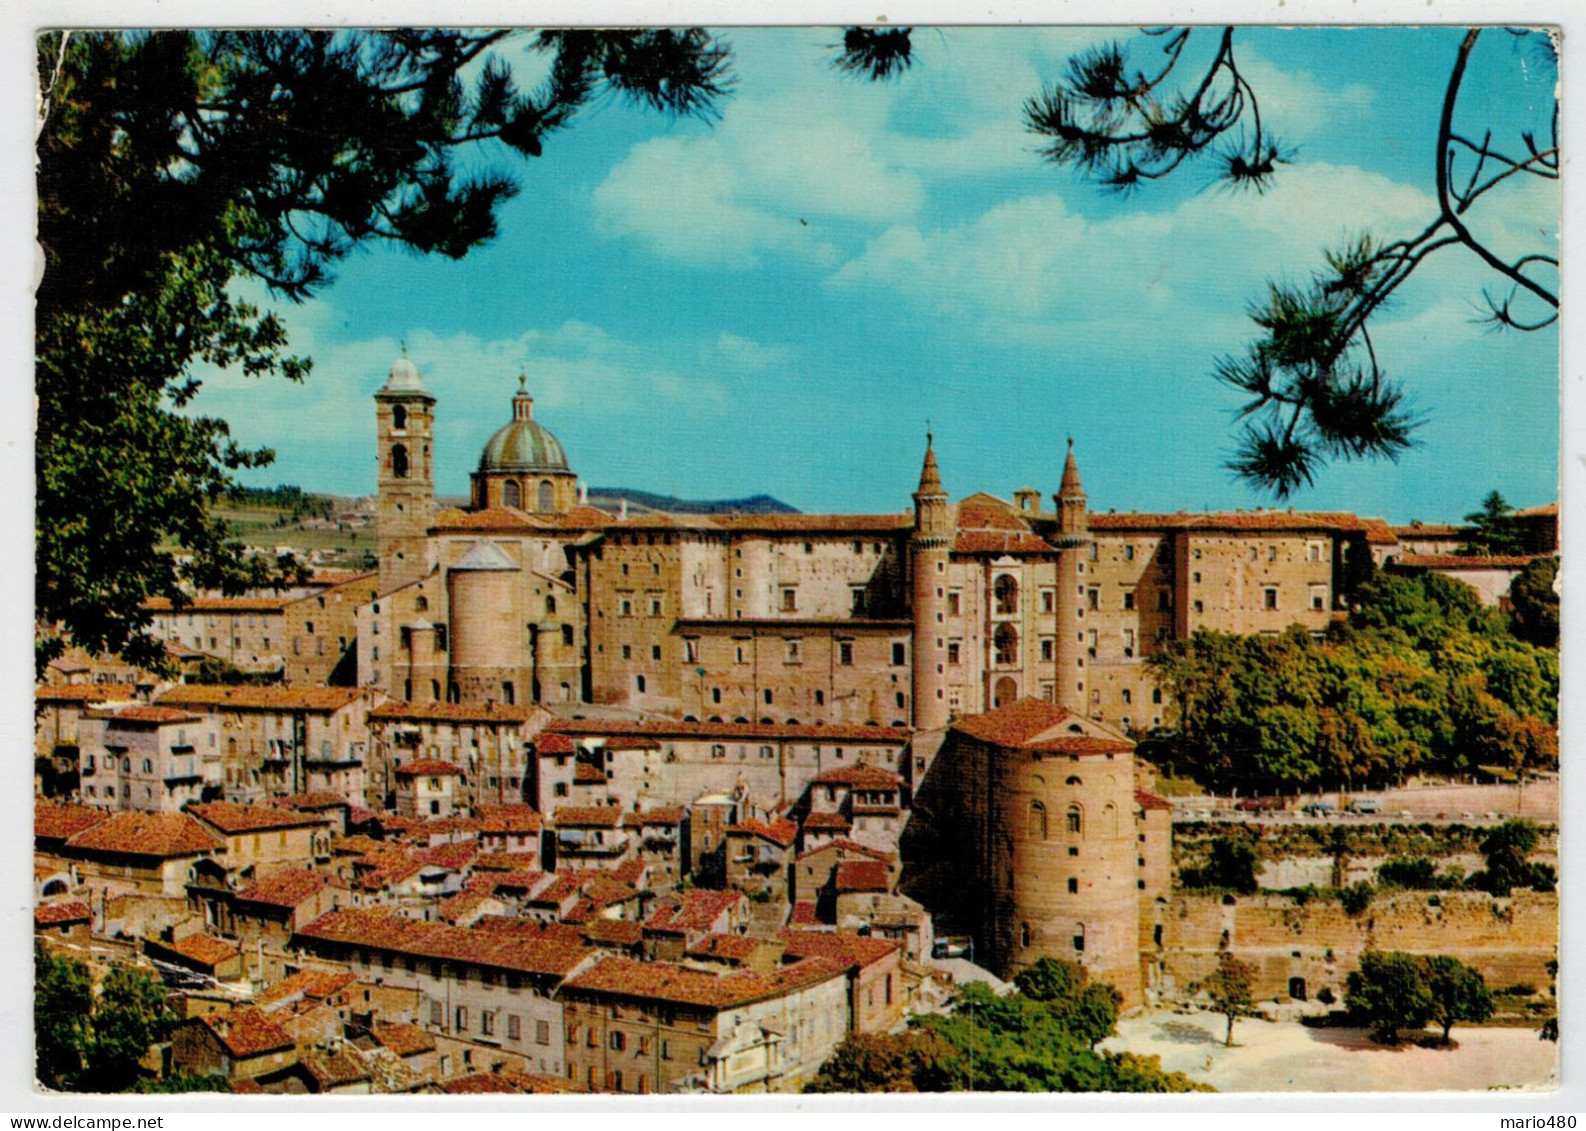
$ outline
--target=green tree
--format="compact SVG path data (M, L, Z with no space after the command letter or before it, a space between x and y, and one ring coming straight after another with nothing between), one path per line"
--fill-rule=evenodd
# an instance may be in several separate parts
M1214 1010L1225 1015L1227 1022L1225 1037L1225 1046L1231 1047L1235 1020L1256 1015L1253 992L1256 971L1253 966L1234 957L1231 953L1225 951L1219 954L1218 968L1206 979L1204 986L1210 997Z
M1548 648L1557 647L1559 632L1559 595L1555 587L1557 581L1559 562L1556 557L1546 556L1533 559L1510 583L1511 622L1516 636L1532 644Z
M1465 543L1459 550L1462 555L1516 555L1525 553L1525 534L1514 519L1512 509L1500 492L1493 490L1484 498L1479 509L1464 516L1464 520L1472 528Z
M1210 844L1207 862L1201 868L1189 870L1184 879L1185 885L1194 887L1227 889L1242 894L1253 894L1258 888L1257 876L1258 856L1255 848L1248 838L1241 836L1225 836L1214 839Z
M1370 330L1372 318L1431 256L1456 246L1476 255L1498 286L1484 295L1492 324L1526 332L1552 325L1558 318L1558 259L1543 233L1523 251L1491 245L1479 217L1502 209L1500 188L1528 178L1558 179L1559 163L1554 51L1540 33L1524 33L1536 49L1525 53L1502 50L1503 32L1470 29L1455 48L1439 111L1429 179L1436 205L1418 233L1387 239L1364 233L1323 256L1324 265L1309 283L1272 283L1250 312L1259 334L1242 355L1218 360L1214 374L1245 399L1240 412L1246 420L1231 467L1243 480L1284 497L1309 484L1328 459L1397 458L1411 446L1419 419L1382 365ZM1118 42L1070 58L1064 77L1026 102L1027 127L1045 140L1045 158L1095 179L1114 192L1130 193L1190 165L1208 166L1225 185L1261 191L1293 155L1262 119L1257 88L1239 60L1235 29L1166 28L1147 33L1152 61L1138 64ZM1502 124L1472 121L1460 109L1460 95L1474 67L1478 84L1505 83L1517 108L1531 95L1541 103L1542 120L1501 141ZM1485 33L1491 46L1476 50Z
M87 968L83 963L71 959L51 956L42 946L35 946L34 1027L37 1078L44 1087L54 1090L78 1090L82 1087L93 1000Z
M1033 1000L1045 1004L1055 1019L1086 1047L1091 1048L1116 1032L1116 1023L1122 1003L1121 995L1110 985L1091 981L1087 971L1077 963L1043 957L1016 976L1014 982L1020 993Z
M1420 957L1400 952L1367 951L1362 954L1359 968L1349 974L1346 985L1346 1004L1350 1010L1366 1019L1372 1025L1372 1037L1380 1043L1397 1044L1399 1028L1422 1028L1433 1015L1434 1005L1424 974L1424 967Z
M1380 885L1411 890L1436 890L1440 883L1434 862L1424 857L1409 858L1395 857L1383 863L1377 870L1377 880Z
M113 966L101 984L94 1006L89 1056L94 1089L118 1092L130 1090L143 1075L141 1062L151 1046L167 1037L176 1019L167 1004L165 988L148 973L118 964Z
M850 1034L837 1048L803 1090L808 1093L887 1093L947 1090L921 1086L917 1081L927 1064L939 1065L959 1058L959 1052L936 1034L919 1029L899 1034ZM945 1079L956 1078L956 1071L945 1074Z
M1460 1021L1478 1024L1491 1017L1494 1008L1490 992L1481 973L1450 956L1429 956L1424 960L1426 981L1432 1003L1431 1019L1443 1028L1443 1045L1449 1045L1452 1025Z
M1514 888L1537 888L1541 890L1552 890L1555 878L1551 869L1531 862L1528 857L1538 848L1539 833L1535 825L1526 820L1510 819L1490 832L1479 847L1486 861L1485 871L1471 878L1471 884L1495 895L1508 896Z
M72 642L155 668L165 663L142 603L155 595L181 602L188 587L233 591L299 577L297 564L249 556L209 508L231 488L233 472L269 463L270 452L241 450L221 420L181 414L199 391L191 369L198 362L301 381L310 364L288 354L283 326L274 316L236 298L233 282L252 277L292 301L318 292L355 247L384 242L458 258L495 235L498 208L518 187L485 146L531 158L589 102L614 96L671 114L710 115L730 82L727 49L701 30L393 31L50 32L39 37L38 234L45 265L36 300L37 477L36 584L40 668ZM534 91L517 86L504 50L513 38L550 60L549 77Z

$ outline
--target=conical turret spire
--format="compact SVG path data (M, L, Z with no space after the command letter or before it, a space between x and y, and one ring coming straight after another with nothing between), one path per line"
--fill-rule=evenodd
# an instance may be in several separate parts
M945 494L933 448L933 435L927 432L927 446L920 479L916 494L920 496L937 496Z
M1059 498L1079 496L1083 497L1084 493L1073 449L1073 440L1070 436L1067 441L1068 447L1059 493Z

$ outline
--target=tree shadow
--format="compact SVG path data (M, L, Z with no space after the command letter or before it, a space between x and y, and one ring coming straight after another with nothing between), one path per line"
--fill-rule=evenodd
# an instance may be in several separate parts
M1370 1029L1337 1026L1323 1027L1306 1026L1305 1030L1312 1040L1348 1051L1395 1053L1414 1047L1414 1039L1403 1039L1397 1044L1380 1044L1370 1039Z
M1180 1021L1168 1021L1158 1024L1159 1034L1172 1043L1186 1045L1221 1045L1221 1039L1203 1027Z

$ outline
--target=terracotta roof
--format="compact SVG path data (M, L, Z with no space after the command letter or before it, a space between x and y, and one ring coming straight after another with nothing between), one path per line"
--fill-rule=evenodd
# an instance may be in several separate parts
M187 812L229 835L309 827L323 827L326 819L322 816L266 806L248 806L227 802L208 802L187 805Z
M279 597L196 597L187 599L178 610L170 599L159 597L147 598L143 603L143 608L157 612L165 611L194 612L270 613L281 611L296 598Z
M1302 532L1313 531L1336 532L1362 532L1367 525L1356 516L1347 514L1279 511L1252 511L1248 512L1091 513L1087 516L1090 528L1095 531L1212 530L1221 531Z
M506 531L537 532L545 529L546 524L519 509L506 507L491 507L477 511L469 512L456 508L447 508L438 512L434 518L433 529L437 531Z
M959 720L952 728L977 739L1001 747L1018 747L1041 751L1083 754L1119 753L1133 750L1133 744L1123 739L1089 736L1077 730L1085 721L1072 712L1042 700L1027 697L993 711Z
M97 718L108 719L121 723L164 725L188 722L201 722L201 717L190 712L169 707L136 705L138 706L108 707L90 710L90 716Z
M897 789L903 780L899 774L866 764L828 769L812 779L812 784L840 784L865 789Z
M1511 517L1527 518L1532 517L1558 517L1560 505L1556 502L1518 509L1511 512Z
M1417 538L1461 538L1467 533L1469 528L1451 524L1413 522L1408 525L1392 526L1392 531L1398 538L1413 540Z
M222 847L221 841L186 813L160 814L117 812L71 836L65 843L70 849L119 854L168 858L216 851Z
M819 847L807 850L799 855L799 859L802 860L815 854L830 851L836 851L840 854L851 853L890 864L895 858L894 854L870 847L845 838L837 838Z
M616 522L616 516L593 506L586 504L579 504L566 513L557 517L554 524L559 528L582 530L603 529L606 525Z
M373 1075L365 1065L361 1054L352 1046L344 1046L331 1050L314 1047L303 1050L300 1059L301 1066L312 1078L317 1089L323 1090L370 1081Z
M1394 559L1393 565L1409 568L1424 568L1440 570L1514 569L1523 568L1538 557L1547 555L1470 556L1460 555L1407 555Z
M556 807L552 814L552 823L557 828L617 828L624 814L615 806L576 807L572 806Z
M713 931L721 916L741 902L744 897L736 891L716 891L693 889L684 893L682 906L667 904L656 907L644 924L645 930L671 934Z
M469 963L539 975L565 976L587 956L587 948L560 943L517 938L495 933L475 931L438 923L425 923L372 911L343 909L329 913L298 931L298 937L437 959Z
M89 906L85 903L77 901L36 905L34 912L35 926L56 926L79 922L91 922L92 916Z
M713 516L718 527L736 532L794 533L811 532L873 533L884 536L912 528L915 519L911 512L883 514L824 515L799 513L761 514L738 514Z
M494 896L493 891L475 888L466 889L440 902L436 908L437 917L444 922L455 924L483 905L493 901L496 907L504 909L503 905Z
M961 530L956 534L952 549L957 554L1055 554L1057 550L1043 539L1027 531L1009 531Z
M421 759L396 767L395 772L398 776L461 776L466 773L461 766L442 760L434 759Z
M245 1007L223 1014L206 1015L196 1021L210 1029L233 1057L249 1057L293 1047L293 1039L287 1031L272 1021L258 1008Z
M277 805L307 811L312 811L343 807L352 808L351 804L341 795L327 791L319 791L292 795L278 800Z
M73 685L41 685L36 688L35 698L38 703L85 703L135 699L137 688L130 684L77 684Z
M214 968L229 960L237 958L240 952L236 946L206 934L194 934L177 942L156 944L168 951L179 955L200 965Z
M416 854L418 860L425 865L460 871L469 866L479 855L478 843L471 841L454 841L419 850Z
M836 890L840 892L890 891L891 886L888 867L884 862L873 860L849 860L838 863L835 875Z
M803 828L807 831L838 831L847 832L852 828L850 820L837 812L827 812L823 813L812 813L804 819Z
M184 684L172 688L158 697L158 704L169 706L210 707L243 710L332 712L359 700L361 693L358 688L328 687L236 686Z
M391 701L371 709L368 714L369 720L520 724L525 722L539 709L529 704L508 705L497 703L460 703Z
M580 760L575 765L573 780L575 784L599 784L604 785L607 781L606 774L590 763Z
M685 953L692 957L721 958L736 962L746 961L765 940L750 936L713 933L705 936L687 948Z
M436 1050L437 1045L433 1036L417 1026L412 1024L377 1021L373 1027L370 1034L375 1041L398 1057L408 1057Z
M107 815L104 811L87 806L67 804L57 804L42 800L36 800L34 806L34 834L36 838L64 840L79 832L104 820Z
M813 926L818 924L815 901L807 900L799 900L794 903L790 919L790 923L795 926Z
M793 959L814 956L824 957L854 968L862 968L900 950L900 944L896 941L844 931L827 931L783 929L779 937L787 944L786 955Z
M525 804L479 805L475 811L480 833L486 835L525 835L540 833L543 824L541 816L533 807Z
M653 808L639 812L629 812L624 814L622 822L625 827L674 826L681 824L686 815L686 809L680 806Z
M321 892L329 882L329 878L323 873L305 869L287 869L275 873L239 892L236 897L238 901L287 908L295 907Z
M542 755L564 755L576 753L577 747L572 738L563 734L547 731L535 737L534 744L538 753Z
M488 872L492 873L509 872L533 868L538 858L538 853L531 851L496 851L481 853L474 863L476 873Z
M636 735L676 738L717 738L751 740L769 739L774 740L816 739L824 742L893 743L901 744L908 741L909 733L905 728L872 726L687 722L676 720L626 720L554 719L547 726L547 731L589 736ZM543 743L546 735L542 735L536 742Z
M568 1081L546 1074L533 1074L504 1070L499 1072L475 1073L443 1081L440 1086L446 1093L456 1095L516 1094L531 1094L544 1095L568 1093L575 1090Z
M1144 810L1166 810L1171 811L1172 807L1170 802L1148 791L1141 789L1135 789L1135 802Z
M642 962L621 958L607 958L563 986L563 994L594 994L699 1006L719 1010L734 1008L785 995L826 982L845 973L845 967L825 958L810 958L766 974L742 971L717 975L664 962Z
M621 946L626 947L637 946L643 939L643 925L637 921L623 919L595 918L590 920L581 928L583 937L593 945Z
M750 818L729 827L726 831L728 835L737 834L756 836L770 841L785 848L793 844L797 837L798 827L796 823L783 817L779 817L769 824Z
M331 997L355 982L356 978L351 972L343 971L311 970L300 971L258 992L255 996L255 1003L262 1007L294 999L301 999L322 1001Z
M316 586L338 586L360 581L374 581L378 576L378 571L335 568L321 568L314 570L307 583Z

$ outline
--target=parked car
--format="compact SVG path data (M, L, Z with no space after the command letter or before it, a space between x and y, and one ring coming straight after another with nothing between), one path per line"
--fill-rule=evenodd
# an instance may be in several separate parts
M1302 806L1302 812L1315 817L1320 817L1332 814L1335 810L1333 803L1324 801L1315 801Z
M1244 812L1267 812L1280 811L1285 807L1281 798L1268 798L1252 797L1239 800L1235 806L1236 810Z
M1382 810L1381 802L1375 799L1361 798L1351 799L1347 806L1347 810L1352 813L1364 815L1380 814Z

